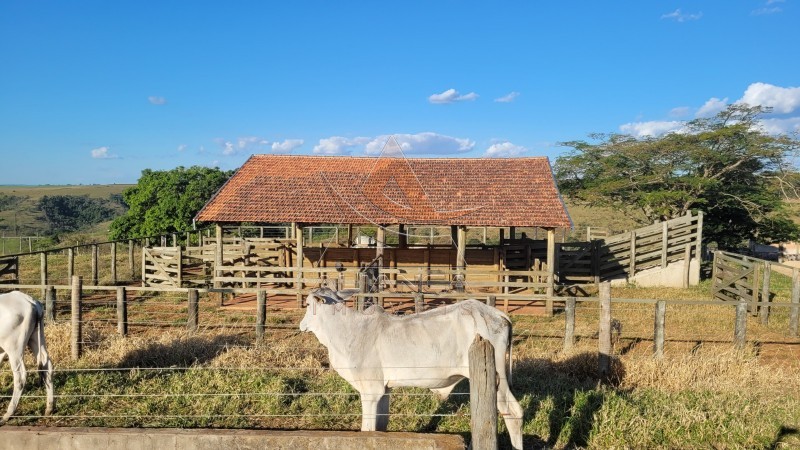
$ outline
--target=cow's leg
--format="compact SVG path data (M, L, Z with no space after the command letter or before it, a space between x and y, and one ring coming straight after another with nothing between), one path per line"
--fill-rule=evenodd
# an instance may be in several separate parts
M26 382L26 370L24 365L22 351L25 348L21 345L18 352L11 351L7 354L13 375L13 391L11 400L6 413L0 421L0 424L4 424L9 419L16 409Z
M382 395L378 401L377 410L376 431L387 431L388 427L389 417L390 395L390 391L388 388L385 393Z
M362 414L362 431L384 431L386 423L383 424L384 430L379 430L379 418L381 413L380 408L385 401L387 418L386 422L388 422L388 397L385 387L381 386L379 391L377 388L361 392ZM385 395L387 398L384 402L383 398Z
M53 365L46 348L43 330L40 323L36 331L32 334L28 342L28 346L34 356L38 369L39 376L46 390L47 400L45 415L50 415L54 408L54 393L52 377L53 373Z
M498 373L497 407L504 420L507 430L508 428L512 446L516 450L522 450L523 439L522 438L522 432L523 410L521 406L517 401L510 389L506 378Z

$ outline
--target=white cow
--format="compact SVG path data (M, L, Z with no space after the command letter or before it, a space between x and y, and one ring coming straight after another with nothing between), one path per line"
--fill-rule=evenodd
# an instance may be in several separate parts
M490 341L494 348L498 382L497 406L504 419L515 449L522 449L522 409L510 390L507 377L510 372L510 362L506 364L506 351L510 353L511 321L505 314L476 300L469 300L417 314L398 316L385 313L379 306L373 306L362 312L346 307L341 296L327 287L313 291L306 299L307 311L300 325L300 331L311 331L328 350L331 366L360 393L362 405L362 431L386 430L388 423L390 389L394 387L418 387L431 389L444 401L460 380L469 377L468 350L476 335Z
M0 421L0 425L6 422L15 411L26 382L26 369L24 365L23 356L26 344L30 349L38 366L39 375L46 388L47 395L46 416L52 412L54 405L54 398L52 378L53 366L45 345L45 340L43 318L43 309L40 303L22 292L15 291L10 293L0 295L0 364L7 354L13 374L13 394L6 413Z

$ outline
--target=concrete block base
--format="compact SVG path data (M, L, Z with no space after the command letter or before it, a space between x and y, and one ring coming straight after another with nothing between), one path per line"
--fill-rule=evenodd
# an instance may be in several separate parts
M393 450L401 449L462 450L466 447L462 437L457 435L408 433L402 432L299 431L245 430L177 429L88 428L48 427L26 427L4 426L0 428L0 450L96 450L177 450L232 449L244 450L279 449L304 449L313 450L358 449Z

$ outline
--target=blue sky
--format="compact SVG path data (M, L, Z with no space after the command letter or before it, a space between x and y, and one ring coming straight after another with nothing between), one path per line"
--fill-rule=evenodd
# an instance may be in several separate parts
M556 143L583 138L593 132L662 133L680 127L680 121L712 113L729 102L746 101L776 108L763 124L773 133L800 130L800 0L719 1L425 2L107 2L3 1L0 5L0 147L3 163L0 184L135 183L142 169L169 169L177 166L204 165L234 170L252 153L334 154L365 155L378 151L388 135L394 135L410 156L548 156L552 160L566 150Z

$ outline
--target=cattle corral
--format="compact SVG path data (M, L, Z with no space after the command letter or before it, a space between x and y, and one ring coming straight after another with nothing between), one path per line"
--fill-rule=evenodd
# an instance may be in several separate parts
M331 429L357 429L361 418L357 394L328 368L325 350L310 336L296 331L302 310L268 305L264 338L257 338L255 310L220 307L218 295L212 292L199 294L197 330L188 332L188 289L172 290L133 288L128 289L128 338L119 336L115 290L84 286L82 357L72 362L69 292L57 288L56 322L47 326L48 341L56 366L57 414L42 418L43 392L38 386L24 395L13 424L21 425ZM625 414L613 408L631 390L643 389L646 395L681 403L682 392L702 392L727 402L759 400L772 408L769 398L779 397L777 410L788 424L797 410L798 340L787 335L789 282L773 276L777 305L767 326L752 320L748 322L748 345L744 353L733 350L734 307L717 302L711 305L707 286L690 290L614 288L613 316L623 325L614 343L611 387L596 387L599 311L597 298L586 298L576 304L574 348L564 351L564 314L549 317L515 316L515 389L526 412L524 432L527 445L559 446L621 443L599 427L610 426L594 414ZM389 430L455 432L469 431L467 392L463 386L442 406L431 394L413 388L395 391ZM706 439L742 446L768 441L770 425L760 430L754 413L728 412L726 418L755 433L751 438L705 428ZM667 300L666 341L663 362L652 359L654 299ZM678 435L662 442L674 447L687 442ZM624 296L649 297L647 302L620 299ZM641 444L657 444L652 435L642 437ZM8 386L9 374L3 371L3 387ZM667 414L662 421L685 419ZM683 303L673 300L676 295L688 296Z
M65 277L68 255L47 258L47 281L56 285L51 290L40 286L41 255L20 256L19 280L33 283L20 286L39 299L43 290L55 293L55 321L45 328L56 367L57 412L51 417L43 417L43 390L31 383L11 424L22 425L300 429L358 429L360 410L357 393L331 370L324 350L312 336L297 332L301 313L294 292L281 285L273 289L204 286L199 289L139 286L137 269L128 274L126 254L133 254L133 267L139 268L141 253L119 243L116 283L127 286L92 286L95 271L101 285L114 278L107 262L113 251L75 251L73 273L83 275L80 357L74 361L71 287ZM744 297L757 309L759 299L771 298L771 312L766 323L746 316L746 344L736 349L736 304L712 299L709 284L687 289L613 287L610 310L618 326L609 337L607 374L600 376L601 302L593 283L582 285L570 330L570 297L555 297L553 316L514 315L524 300L507 295L514 322L515 391L525 412L523 429L526 447L612 446L683 447L705 442L730 446L760 446L789 439L797 422L800 343L792 329L794 291L791 279L775 271L763 296L764 277L729 280L732 286L762 295ZM408 388L394 391L389 430L468 433L469 429L468 390L461 384L451 399L442 404L426 391ZM423 303L414 302L415 292L362 293L362 297L382 298L388 311L411 314L416 307L433 308L471 295L505 310L503 292L423 290ZM653 358L659 343L654 318L660 304L665 308L663 357ZM127 337L122 338L117 303L120 287L124 287ZM724 419L729 426L703 425L689 418L697 414ZM263 336L259 332L258 291L265 292ZM337 282L337 276L304 279L310 288L321 282ZM197 313L190 315L192 292L197 292ZM9 387L10 374L4 367L0 385ZM693 427L672 430L688 420ZM304 269L319 276L318 266ZM565 286L561 293L578 293ZM641 410L655 411L643 418Z

